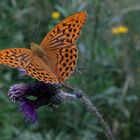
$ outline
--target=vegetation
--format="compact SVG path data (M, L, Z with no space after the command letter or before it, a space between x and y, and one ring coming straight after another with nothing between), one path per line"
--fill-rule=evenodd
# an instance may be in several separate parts
M140 1L136 0L119 0L115 1L93 0L44 0L19 0L0 0L0 49L20 47L29 48L32 41L39 43L47 33L53 27L63 19L77 11L85 10L88 14L88 19L77 44L79 55L77 70L67 82L76 88L81 89L89 96L92 101L98 108L112 129L116 139L127 140L136 140L140 139L140 111L139 107L140 91L140 70L139 66L140 52ZM1 140L65 140L105 140L106 138L102 129L95 118L88 113L86 111L80 103L66 104L62 104L57 112L51 112L48 108L44 107L39 110L39 125L36 126L24 121L22 114L18 110L18 105L10 102L9 98L6 96L11 85L17 83L32 82L36 80L21 75L17 70L1 65L0 68L0 137Z

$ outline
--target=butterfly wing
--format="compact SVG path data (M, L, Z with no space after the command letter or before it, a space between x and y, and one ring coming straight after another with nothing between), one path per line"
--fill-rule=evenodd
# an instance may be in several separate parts
M86 12L79 12L65 19L53 28L43 40L40 45L45 51L48 59L50 63L50 66L53 71L53 72L58 78L60 82L62 82L70 76L70 75L73 71L76 65L78 53L77 54L77 49L75 45L76 42L82 28L85 23L87 16Z
M46 36L42 41L40 45L44 50L47 49L51 49L55 48L54 49L62 47L68 47L73 45L77 42L76 41L80 34L80 32L83 26L84 25L87 18L87 13L84 11L76 13L74 15L70 16L69 17L65 19L53 28Z
M0 64L4 64L9 66L17 68L21 68L24 69L29 63L32 57L32 53L29 49L21 48L12 48L14 49L10 49L0 50Z
M31 50L23 48L14 48L12 49L0 50L0 64L4 64L15 68L21 68L25 70L27 75L28 75L41 81L43 81L47 83L57 83L58 81L56 77L53 73L51 73L48 67L42 61L39 57L34 55L31 51Z
M30 63L26 69L26 73L32 77L38 79L40 81L42 81L46 83L57 83L59 82L56 76L51 72L49 67L42 61L40 57L36 56L34 56L32 61Z

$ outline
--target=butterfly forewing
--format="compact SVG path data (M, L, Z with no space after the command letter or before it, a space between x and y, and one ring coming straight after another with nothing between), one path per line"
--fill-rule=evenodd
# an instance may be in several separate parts
M43 40L40 45L45 51L48 59L50 61L50 65L49 65L53 72L58 78L60 82L62 82L69 77L72 72L73 72L76 65L77 57L78 56L77 49L75 45L76 41L79 36L80 32L82 28L85 23L87 16L86 12L79 12L65 19L61 22L48 33L48 34Z
M86 12L84 10L83 12L79 12L65 19L52 29L43 40L40 45L43 47L41 48L47 49L45 48L50 49L57 47L59 48L59 47L63 48L61 47L67 47L71 46L75 44L77 39L79 36L80 32L82 28L85 23L87 16Z
M32 53L29 49L21 48L14 48L12 49L0 50L0 64L3 64L8 65L12 67L18 68L22 68L24 69L30 62L32 58Z

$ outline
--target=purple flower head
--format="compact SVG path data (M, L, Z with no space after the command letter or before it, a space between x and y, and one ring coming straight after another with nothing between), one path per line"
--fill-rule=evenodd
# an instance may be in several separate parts
M12 101L18 100L22 100L20 99L26 95L27 92L28 94L30 87L29 89L29 85L25 84L16 84L12 86L11 85L8 95L10 99L11 97Z
M11 87L9 91L8 95L11 99L14 102L18 101L20 104L20 110L23 114L26 120L30 121L34 123L37 122L37 115L36 110L40 107L46 105L56 105L61 103L61 99L57 98L56 98L57 93L59 93L60 87L59 85L46 84L42 82L36 82L38 83L26 84L16 84L12 86ZM29 99L30 95L36 98L33 100Z
M25 98L25 99L22 100L20 104L20 113L21 111L24 115L25 120L27 121L31 121L32 123L36 123L37 121L36 105L36 103L35 102Z

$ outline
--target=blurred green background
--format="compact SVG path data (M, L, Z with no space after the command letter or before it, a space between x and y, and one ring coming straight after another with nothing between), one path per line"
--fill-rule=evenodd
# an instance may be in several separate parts
M140 1L136 0L119 0L115 1L107 0L106 1L102 0L0 0L0 49L20 47L30 48L30 42L33 41L39 44L42 39L49 31L53 27L63 19L68 16L78 11L86 10L88 14L88 19L77 44L79 51L79 57L77 70L67 82L71 84L76 88L82 89L91 99L103 115L105 120L108 122L115 136L119 140L140 140L140 59ZM0 140L83 140L106 140L102 129L95 118L86 112L85 108L79 103L63 104L57 112L53 112L45 107L41 108L38 112L39 118L39 125L38 127L24 121L22 114L18 112L18 105L11 103L7 95L8 90L10 86L16 83L31 82L36 80L21 76L17 70L1 65L0 68Z

